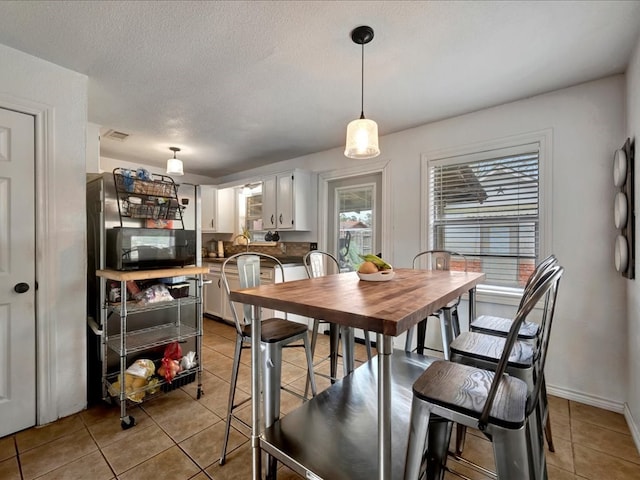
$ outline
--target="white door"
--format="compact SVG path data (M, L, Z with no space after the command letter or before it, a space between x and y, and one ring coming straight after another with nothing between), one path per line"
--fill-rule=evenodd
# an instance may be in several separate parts
M35 267L35 205L34 182L35 177L34 144L34 120L32 116L0 108L0 365L0 437L36 425L36 390Z

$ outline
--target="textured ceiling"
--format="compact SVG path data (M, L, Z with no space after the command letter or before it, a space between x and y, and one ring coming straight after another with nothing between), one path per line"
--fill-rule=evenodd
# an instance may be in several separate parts
M592 1L581 2L507 1L442 2L398 1L161 1L5 1L0 2L0 43L89 76L89 120L106 130L112 129L130 134L125 142L102 138L101 155L141 163L163 165L170 155L169 146L179 146L187 172L217 176L344 145L345 125L360 114L360 47L350 40L350 30L359 25L371 25L376 37L365 48L364 115L377 121L381 135L625 71L640 30L640 2Z

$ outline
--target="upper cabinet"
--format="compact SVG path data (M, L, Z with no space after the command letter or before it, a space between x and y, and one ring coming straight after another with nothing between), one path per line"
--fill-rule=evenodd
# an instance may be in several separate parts
M212 233L216 232L223 233L234 233L234 214L235 210L234 197L234 191L232 188L220 189L211 185L201 185L201 222L202 232L207 233Z
M297 169L292 171L270 176L263 179L262 190L262 220L264 230L284 230L307 231L312 229L312 194L311 173Z

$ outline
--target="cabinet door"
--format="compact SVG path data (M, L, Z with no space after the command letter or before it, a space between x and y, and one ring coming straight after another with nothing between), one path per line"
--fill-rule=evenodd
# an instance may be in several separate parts
M201 227L203 232L216 232L216 214L217 200L216 196L217 192L217 188L210 185L201 185Z
M275 176L264 179L262 185L262 209L263 229L273 229L278 228L277 220L276 199L277 184Z
M276 203L278 215L277 222L277 229L292 229L294 226L294 214L293 175L283 175L277 177L277 192Z
M204 313L222 318L223 310L222 312L223 288L219 272L212 272L209 274L205 275L205 280L212 282L204 286L203 305Z
M217 191L215 204L216 218L217 223L215 228L217 232L226 233L234 233L235 203L235 189L231 188L227 188L225 189L218 189Z

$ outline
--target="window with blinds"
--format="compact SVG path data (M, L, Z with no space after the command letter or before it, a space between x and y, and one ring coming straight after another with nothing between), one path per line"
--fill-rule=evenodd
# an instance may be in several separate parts
M540 250L540 223L539 144L535 143L516 147L430 161L428 165L429 205L429 231L432 248L450 250L466 255L469 271L481 271L487 274L486 284L504 287L523 287L535 267Z

